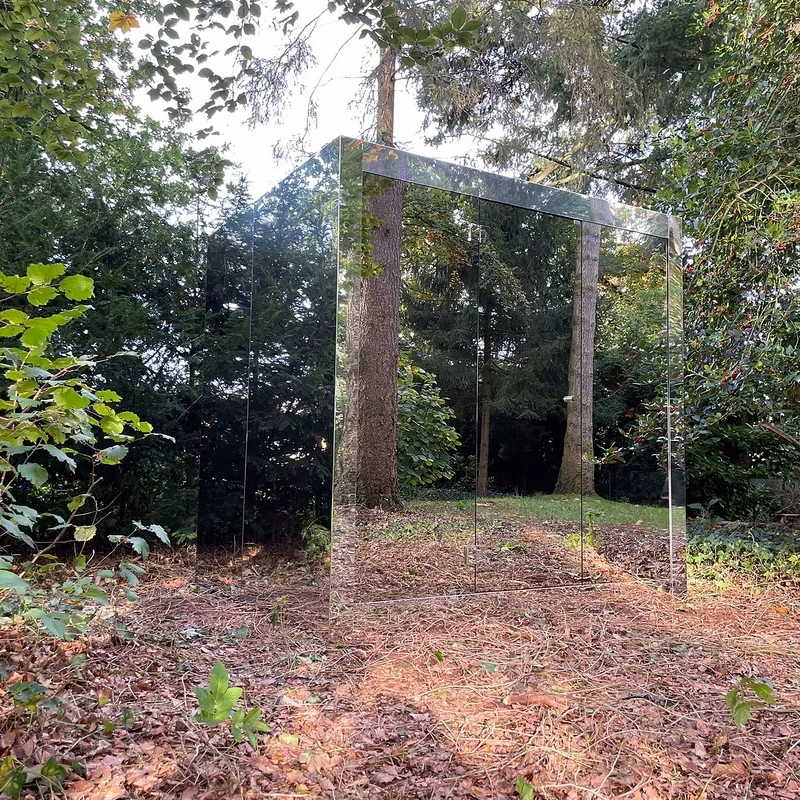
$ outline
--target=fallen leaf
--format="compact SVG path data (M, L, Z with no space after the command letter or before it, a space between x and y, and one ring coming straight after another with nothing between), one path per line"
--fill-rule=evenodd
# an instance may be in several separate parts
M701 758L707 758L707 752L705 747L703 743L698 739L694 744L694 751L697 756Z
M741 760L737 760L729 763L719 763L714 766L711 771L711 777L725 779L738 779L748 777L749 773L747 766Z

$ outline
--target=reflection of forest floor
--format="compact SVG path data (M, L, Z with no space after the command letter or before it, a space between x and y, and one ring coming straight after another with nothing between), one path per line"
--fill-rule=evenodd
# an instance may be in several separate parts
M567 498L488 498L475 505L451 501L418 501L408 504L407 511L396 513L372 511L360 513L355 537L350 537L348 559L352 567L345 578L347 585L337 585L347 600L364 602L415 597L456 595L477 591L497 591L572 585L577 583L644 578L666 586L669 579L669 542L666 528L645 523L645 518L659 522L664 510L611 503L613 521L591 521L591 532L580 538L580 501Z
M14 680L14 663L29 665L23 679L38 679L67 703L66 717L43 709L37 722L17 725L6 696L0 721L4 746L31 764L50 757L79 764L83 774L71 773L65 792L71 800L134 798L187 800L240 798L419 799L513 798L516 779L528 779L538 800L653 799L800 798L800 594L785 588L719 591L698 583L684 600L641 582L598 586L591 591L547 590L432 602L361 607L329 622L327 575L298 564L276 564L262 558L195 566L161 558L150 563L139 603L122 602L120 613L132 631L128 642L102 628L84 642L65 644L27 634L4 638L5 668ZM192 719L192 686L205 683L214 661L226 662L234 684L245 687L247 705L260 707L271 727L256 749L234 743L226 728L209 728ZM745 729L736 729L724 697L743 674L772 677L779 704L755 711ZM102 720L118 723L104 732Z

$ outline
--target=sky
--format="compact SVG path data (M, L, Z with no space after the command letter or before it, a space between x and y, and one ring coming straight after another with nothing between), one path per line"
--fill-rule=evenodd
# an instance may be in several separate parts
M215 116L213 122L220 135L212 141L229 145L228 158L240 165L250 182L252 197L258 197L274 185L306 158L299 151L281 160L273 155L273 147L302 135L307 126L309 102L311 94L317 106L316 120L312 120L305 141L305 152L314 152L339 135L359 137L368 133L372 120L363 118L362 81L377 62L377 48L369 38L359 40L356 28L341 21L333 14L325 13L316 25L310 43L318 65L295 81L295 90L280 121L264 125L250 125L247 111ZM435 147L426 144L423 129L424 117L403 79L396 86L395 142L397 146L415 153L461 162L475 156L475 143L465 139ZM249 40L255 56L265 56L278 46L279 37L264 23L256 36ZM317 0L302 0L303 7L307 10L325 8ZM225 48L229 42L215 43ZM208 123L198 119L198 127Z

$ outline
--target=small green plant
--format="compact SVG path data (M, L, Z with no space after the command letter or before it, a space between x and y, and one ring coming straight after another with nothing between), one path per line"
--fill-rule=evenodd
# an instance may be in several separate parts
M534 800L534 787L526 780L521 777L517 779L515 786L515 794L522 800Z
M197 534L196 530L190 530L180 529L172 534L171 537L174 543L179 546L182 547L197 541Z
M281 596L277 601L276 605L270 616L270 625L274 628L280 624L285 607L286 600L286 596Z
M725 701L732 714L736 726L740 728L744 726L750 718L753 709L760 708L775 703L774 688L772 682L766 679L762 680L743 676L734 688L727 693ZM747 697L748 692L756 697Z
M208 687L194 686L193 690L200 706L195 713L196 718L211 727L228 723L233 737L237 744L246 738L253 748L257 747L258 733L269 731L269 726L260 719L261 711L258 707L248 711L236 706L243 693L243 688L229 685L229 674L223 662L216 662L211 671Z
M0 792L12 800L18 800L26 784L33 783L39 784L41 792L51 794L61 793L64 782L67 776L67 769L53 757L49 758L45 763L35 767L26 767L11 756L6 756L0 763Z
M313 523L303 528L302 535L303 548L306 560L311 564L323 563L330 553L330 547L331 535L330 530L319 524Z

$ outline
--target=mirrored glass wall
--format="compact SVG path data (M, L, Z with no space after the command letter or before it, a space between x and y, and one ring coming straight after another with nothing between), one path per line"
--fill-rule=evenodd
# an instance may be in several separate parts
M201 545L298 542L312 525L321 539L331 530L331 597L334 605L642 579L673 589L682 588L685 535L681 412L683 355L679 226L667 216L522 182L341 138L220 231L210 247L201 495Z

